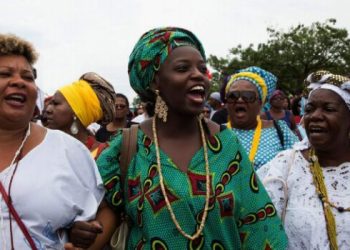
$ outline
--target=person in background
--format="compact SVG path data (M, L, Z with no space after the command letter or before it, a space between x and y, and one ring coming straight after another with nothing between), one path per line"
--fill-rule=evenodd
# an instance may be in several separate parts
M301 98L302 97L295 97L292 101L292 113L293 113L296 124L295 134L297 135L300 141L302 141L306 136L306 132L304 127L302 118L300 114L301 108L300 102Z
M269 110L261 114L261 119L268 120L281 120L285 121L288 126L292 131L296 131L296 124L294 118L294 116L291 111L285 109L284 103L287 97L286 96L281 90L275 90L272 94L269 100L271 106Z
M141 115L145 112L144 108L145 110L145 104L143 103L141 103L137 105L136 108L135 112L135 116Z
M130 127L131 123L128 119L130 111L129 106L129 102L126 96L120 93L116 93L115 106L115 110L116 112L114 120L110 123L105 126L103 126L96 132L95 136L97 141L101 142L105 142L110 140L111 136L116 134L119 129L126 128Z
M141 104L137 106L136 113L136 118L135 116L132 120L132 124L133 123L137 124L142 122L152 116L153 116L153 108L152 104L150 104L146 102L142 102Z
M220 86L220 99L222 100L223 104L223 105L222 109L218 110L210 119L220 125L226 124L228 121L228 114L226 101L225 94L225 88L230 77L231 76L225 76L223 81Z
M301 119L300 110L301 112L301 107L300 103L301 97L297 97L293 99L291 107L292 112L294 116L295 121L297 125L300 124Z
M91 152L92 155L96 160L101 151L107 146L97 141L92 133L86 128L91 124L96 122L102 124L108 124L115 118L115 93L112 85L96 73L90 72L81 76L80 80L77 81L60 88L54 95L50 105L47 107L47 127L51 129L58 129L74 137L83 143Z
M222 101L219 92L212 92L209 97L208 100L209 105L212 107L212 111L210 115L211 118L217 111L218 111L222 109Z
M211 107L208 103L204 103L206 104L204 105L202 113L205 118L210 119L210 115L212 107L211 109Z
M47 109L47 127L51 129L60 130L74 137L84 144L87 149L91 152L91 155L95 160L108 145L108 143L102 143L97 141L92 133L87 129L90 124L97 123L102 125L110 123L115 118L115 102L116 94L111 84L99 75L93 72L89 72L82 75L79 80L62 87L54 94L50 104ZM70 232L70 239L74 242L80 230L88 230L89 235L92 231L94 235L98 231L99 233L95 242L94 249L100 249L108 243L111 236L110 230L112 230L116 227L115 222L115 217L113 212L105 202L101 202L97 214L97 222L92 225L88 222L80 221L75 222L75 227ZM79 168L79 164L77 164L76 168ZM106 215L107 213L108 219L106 220Z
M335 75L326 71L316 71L307 77L306 82L311 90L305 109L304 120L307 138L303 141L294 145L292 149L280 153L270 162L258 170L258 174L270 194L279 214L283 218L289 242L289 249L350 249L350 206L350 118L350 79L339 75Z
M300 115L303 116L304 114L305 104L306 106L307 100L307 90L302 90L300 96L301 96L300 105L301 106Z
M229 121L226 126L231 129L236 133L238 138L249 155L249 159L253 164L256 170L273 158L279 152L285 149L291 148L294 143L299 141L284 121L262 120L259 115L262 106L269 98L275 89L277 79L273 74L258 67L254 66L241 70L237 73L232 75L229 80L226 87L226 100L229 116Z
M35 81L36 75L33 66L37 59L37 53L30 43L16 36L0 34L0 184L1 188L0 209L0 249L62 249L68 237L67 230L73 222L94 219L98 206L104 195L103 185L95 163L88 151L81 143L64 133L47 129L30 121L36 105L37 93L37 87Z
M141 99L154 106L155 116L141 123L138 130L137 151L131 160L121 185L121 172L119 158L123 137L121 132L113 140L97 161L107 191L106 198L108 202L117 211L124 210L129 217L131 226L126 249L166 249L199 248L208 249L213 247L220 249L283 249L287 243L280 220L275 214L274 209L267 194L253 170L246 154L233 132L220 126L209 120L199 118L203 108L210 84L206 74L207 70L204 50L199 40L189 31L179 28L161 28L148 31L139 40L130 56L128 69L131 86L140 95ZM254 223L249 219L255 217ZM259 217L260 212L265 216Z
M40 118L42 126L47 127L47 109L48 107L51 103L53 96L49 96L44 99L44 103L42 112Z

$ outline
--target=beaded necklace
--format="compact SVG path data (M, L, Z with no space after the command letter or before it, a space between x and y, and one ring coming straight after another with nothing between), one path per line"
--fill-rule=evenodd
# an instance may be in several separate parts
M198 119L203 147L205 163L206 177L206 189L205 206L200 225L195 234L191 235L188 234L182 229L177 220L170 203L165 189L164 180L161 169L160 154L157 134L156 127L156 120L155 115L152 120L152 127L153 135L155 146L157 162L157 170L159 175L159 179L162 193L164 197L168 211L170 212L171 218L177 229L184 237L190 240L194 240L198 238L203 231L208 212L209 205L210 191L210 178L209 165L207 147L204 131L201 121L198 117Z
M257 125L255 129L255 130L251 147L249 155L249 158L252 163L254 162L255 156L257 152L258 147L260 142L261 133L262 129L262 122L260 116L257 116ZM227 124L227 127L232 129L232 126L230 120L229 120Z
M316 188L316 191L321 202L323 206L324 213L326 222L328 238L329 238L331 250L337 250L338 248L337 240L336 235L336 224L334 216L332 212L331 207L336 208L340 212L350 212L350 207L346 208L337 206L329 200L326 186L325 186L323 173L314 149L310 149L310 169L313 177L313 181Z

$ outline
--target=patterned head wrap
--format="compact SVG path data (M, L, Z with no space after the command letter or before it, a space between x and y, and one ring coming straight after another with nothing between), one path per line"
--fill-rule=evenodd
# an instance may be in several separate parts
M175 48L182 46L191 46L197 48L205 61L206 58L204 50L201 43L194 34L187 30L181 28L171 27L167 27L165 28L161 28L153 29L145 33L139 40L135 46L129 58L128 69L130 83L132 88L141 96L150 98L153 94L150 88L152 82L155 74L159 69L161 65Z
M83 80L80 80L68 85L62 87L58 90L64 97L73 111L76 116L78 117L82 124L86 127L92 123L97 121L102 118L103 114L100 103L98 99L96 94L87 82Z
M279 96L286 97L286 96L283 91L279 90L274 90L271 95L269 99L270 103L271 101L274 97Z
M116 94L114 89L112 85L106 80L99 75L93 72L89 72L84 74L79 79L84 80L89 83L89 84L92 88L96 94L99 100L103 112L103 116L101 121L99 123L103 125L107 124L114 120L115 116L115 102Z
M346 105L350 110L350 78L340 75L336 75L331 73L331 72L323 70L321 70L310 74L304 81L307 86L307 88L311 90L310 95L309 93L309 97L313 91L317 89L326 89L331 90L336 93L344 100Z
M115 93L113 87L108 82L98 75L94 73L86 73L77 81L62 87L58 91L63 95L75 114L81 122L85 127L89 126L91 123L98 122L102 124L106 124L110 122L114 119L115 113L115 107L114 103L115 97Z
M275 89L276 88L277 78L271 73L256 66L252 66L245 69L239 70L238 73L231 75L231 76L226 86L225 92L227 93L232 85L233 84L237 81L240 80L246 80L250 82L256 86L258 90L259 96L259 98L264 104L266 100L268 100L272 93Z

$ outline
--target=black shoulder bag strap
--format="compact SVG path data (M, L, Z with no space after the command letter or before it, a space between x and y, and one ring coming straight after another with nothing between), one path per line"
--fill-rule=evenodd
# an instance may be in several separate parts
M276 120L273 120L273 123L275 128L277 132L277 134L278 136L283 149L284 149L284 141L283 132L281 128Z

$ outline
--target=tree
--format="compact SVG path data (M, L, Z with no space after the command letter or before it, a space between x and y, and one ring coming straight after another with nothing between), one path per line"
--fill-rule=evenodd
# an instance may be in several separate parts
M140 97L139 96L135 96L137 97L134 97L132 103L132 107L135 107L141 103Z
M308 27L302 24L295 27L291 27L287 32L278 31L268 27L269 38L267 42L258 44L256 47L252 44L245 48L240 45L230 50L229 59L219 58L214 55L210 55L208 61L210 65L214 70L213 77L214 86L219 84L225 76L233 73L239 69L254 65L259 66L275 74L278 78L278 87L290 92L304 87L303 82L307 75L312 72L321 69L328 70L334 73L349 75L350 71L350 41L347 30L335 27L336 19L329 19L323 23L315 22Z

